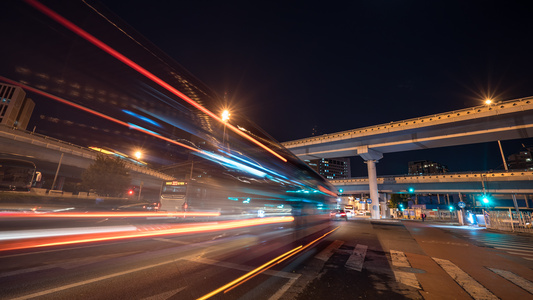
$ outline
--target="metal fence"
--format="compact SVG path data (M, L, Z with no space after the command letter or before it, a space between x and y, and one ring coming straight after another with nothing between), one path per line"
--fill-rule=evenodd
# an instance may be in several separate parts
M533 226L532 221L533 213L524 211L517 212L513 210L509 209L509 211L485 211L485 219L486 227L488 228L506 231L518 232L522 232L533 233Z

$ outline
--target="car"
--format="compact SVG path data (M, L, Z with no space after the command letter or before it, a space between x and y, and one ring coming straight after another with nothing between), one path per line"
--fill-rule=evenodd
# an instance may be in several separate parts
M341 220L343 219L347 221L347 215L345 211L343 210L332 210L330 214L331 219L337 220Z

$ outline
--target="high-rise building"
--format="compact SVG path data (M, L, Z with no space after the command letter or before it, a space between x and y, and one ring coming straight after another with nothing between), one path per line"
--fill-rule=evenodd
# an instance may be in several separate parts
M28 124L35 105L35 103L30 98L26 98L26 92L21 88L16 86L0 83L0 124L16 127L25 130Z
M434 162L425 160L423 161L412 161L408 163L408 174L411 175L436 174L441 173L446 173L448 172L448 168L444 165Z
M509 169L514 170L526 170L530 171L533 170L533 154L532 156L533 147L523 147L525 148L518 153L514 154L513 154L508 157L508 163Z
M334 159L328 159L306 160L305 162L318 173L324 177L328 179L346 179L351 177L350 164L349 158L336 158Z

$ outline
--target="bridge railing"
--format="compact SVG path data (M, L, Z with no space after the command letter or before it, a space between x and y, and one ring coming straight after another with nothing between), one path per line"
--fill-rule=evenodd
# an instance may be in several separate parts
M414 180L423 182L425 180L434 181L435 179L444 180L450 180L454 181L461 180L465 180L469 181L473 179L482 180L488 180L506 177L524 177L529 180L533 180L533 171L517 170L511 170L507 171L496 171L466 172L441 173L437 174L415 175L404 174L402 175L391 175L379 176L377 179L378 183L396 182L400 183L405 180L410 182ZM344 184L349 183L358 184L368 184L368 177L353 177L355 178L332 180L329 181L333 184Z
M527 97L511 100L498 102L491 105L484 105L472 107L441 113L403 120L386 123L333 133L284 142L282 144L285 148L297 147L303 144L316 142L326 140L332 141L341 140L354 135L363 135L374 134L402 130L409 128L453 122L460 120L481 117L485 117L504 113L508 113L526 110L531 108L533 101L533 97Z
M40 145L46 148L73 155L94 160L99 152L95 150L74 144L51 137L30 131L25 130L10 126L0 124L0 132L4 137L19 141L25 140L32 145ZM125 161L127 168L133 171L166 180L171 180L173 177L145 166L140 166L131 162Z

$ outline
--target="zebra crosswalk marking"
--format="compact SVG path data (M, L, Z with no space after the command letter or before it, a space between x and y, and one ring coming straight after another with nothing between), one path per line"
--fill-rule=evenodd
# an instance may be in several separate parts
M442 267L446 273L452 277L472 298L476 299L484 299L482 300L491 299L500 299L479 283L469 275L454 264L448 260L436 258L432 257L433 260Z
M531 249L531 247L527 247L513 246L498 244L486 244L494 247L495 248L501 249L499 248L511 249L519 251L522 251L533 252ZM527 249L525 250L520 250L522 249Z
M347 268L355 270L360 272L362 269L367 250L368 246L367 245L363 245L357 244L353 252L350 256L345 265Z
M509 271L496 269L494 268L488 268L488 269L504 278L513 283L519 287L527 291L532 294L533 294L533 283L530 281L516 274Z
M533 252L531 246L531 239L525 238L509 237L504 234L500 234L496 236L476 236L469 234L464 234L462 235L472 240L477 242L482 243L486 246L492 247L499 250L507 252L507 253L521 256L523 259L532 260Z
M412 268L404 253L400 251L390 250L392 263L395 268L393 270L396 281L409 286L413 287L417 289L421 289L420 285L414 273L412 273L399 270L396 268Z
M340 240L336 240L332 243L325 249L314 257L323 261L327 261L335 252L337 249L341 247L344 243L345 242Z

